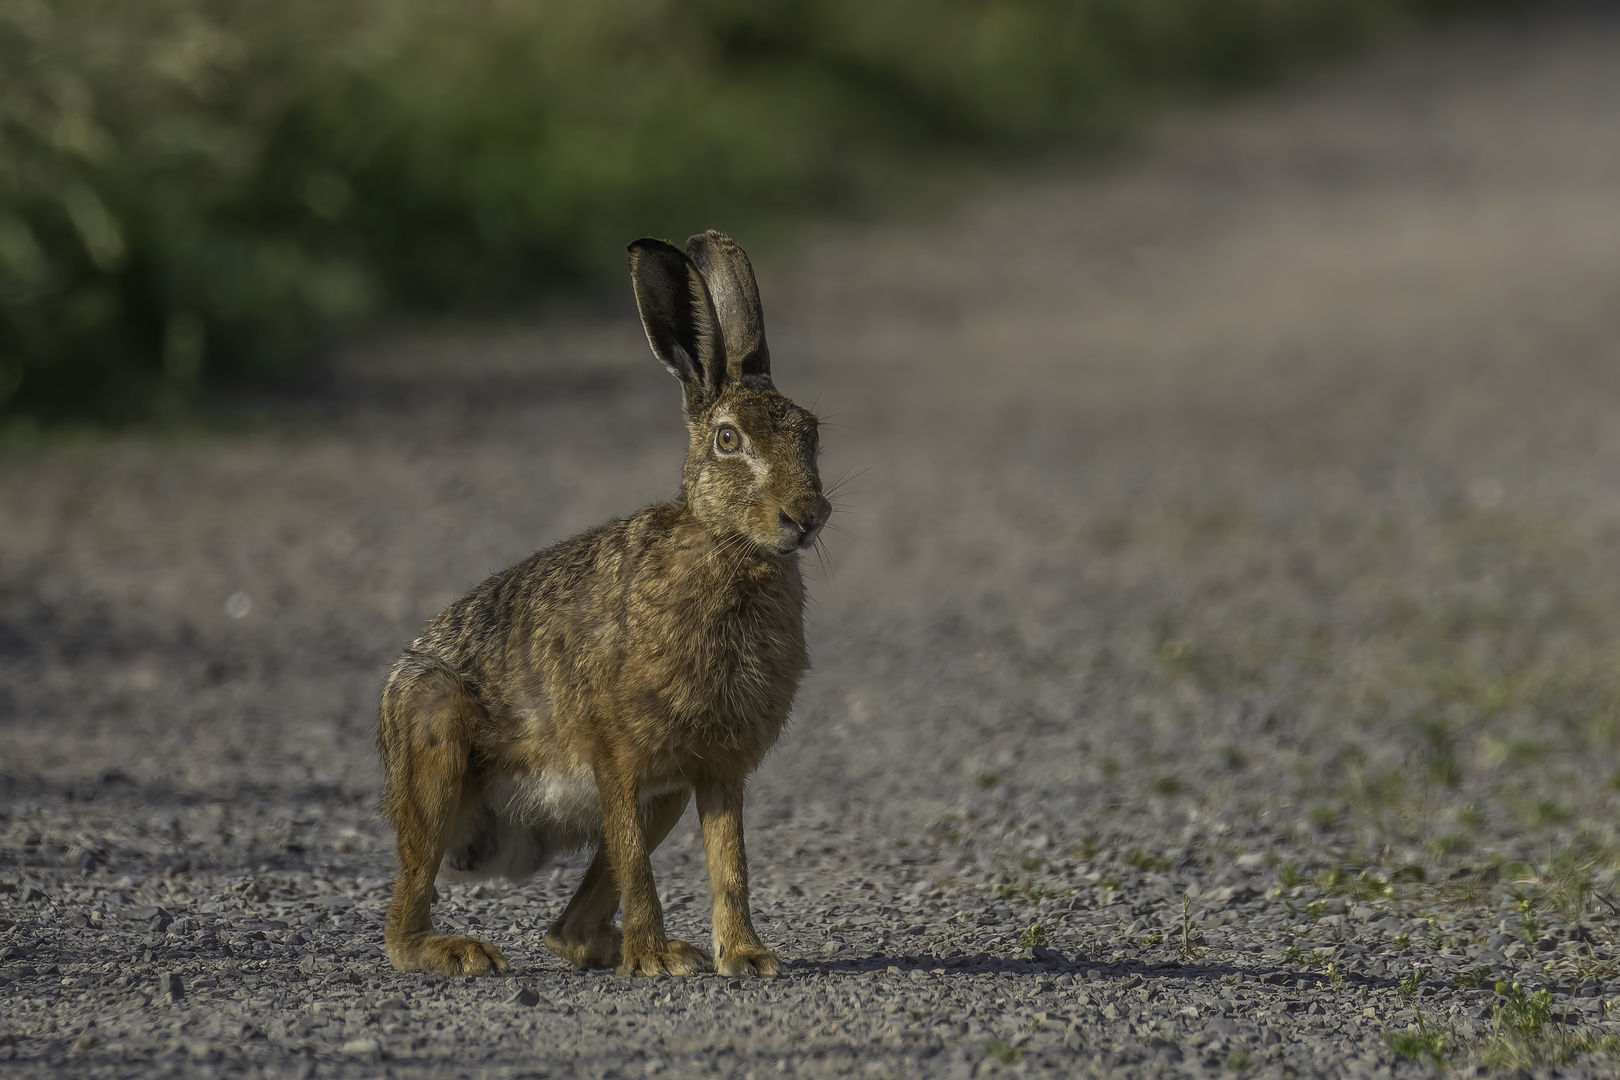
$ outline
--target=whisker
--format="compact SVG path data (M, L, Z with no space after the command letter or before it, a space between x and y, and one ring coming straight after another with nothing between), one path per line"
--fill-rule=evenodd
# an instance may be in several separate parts
M851 531L840 526L834 525L829 522L823 527L833 530L850 539L865 551L866 548L863 537Z
M833 595L837 596L837 586L830 563L831 556L827 549L824 541L819 536L813 546L816 552L818 561L821 567L823 579L827 584L829 592Z
M842 473L825 489L824 494L830 496L840 490L846 485L858 479L871 471L872 466L862 467L858 472L853 472L848 468Z

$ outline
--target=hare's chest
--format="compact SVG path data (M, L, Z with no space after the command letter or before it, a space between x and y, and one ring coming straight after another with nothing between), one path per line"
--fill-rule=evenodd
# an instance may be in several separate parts
M803 593L795 568L770 567L715 574L704 581L695 572L679 578L684 587L649 599L639 608L647 617L629 621L623 665L601 689L646 728L644 744L663 746L701 761L720 751L756 760L773 744L785 723L808 660L803 631Z
M752 725L763 725L768 729L770 742L786 717L801 679L808 666L801 611L795 596L782 597L767 595L746 597L712 625L704 639L705 647L695 653L687 667L693 681L694 698L714 721L734 725L740 734Z

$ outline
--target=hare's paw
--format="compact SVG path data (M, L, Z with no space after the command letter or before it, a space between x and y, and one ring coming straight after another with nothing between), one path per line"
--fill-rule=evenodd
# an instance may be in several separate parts
M712 959L706 951L681 941L669 940L662 950L650 950L637 954L627 950L618 971L620 975L653 977L666 975L685 977L714 971Z
M420 970L450 976L480 976L506 972L510 966L502 954L490 943L472 938L434 935L420 938L389 947L389 956L395 967L404 970Z
M545 946L576 968L614 968L620 966L622 934L615 926L597 927L583 934L572 934L554 927L545 936Z
M717 952L716 969L720 975L732 977L751 977L774 978L780 973L780 965L775 952L760 945L721 946Z

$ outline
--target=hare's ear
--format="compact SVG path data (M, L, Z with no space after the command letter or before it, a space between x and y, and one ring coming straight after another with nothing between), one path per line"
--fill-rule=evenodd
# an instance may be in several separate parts
M769 353L765 334L762 308L753 269L744 250L725 234L709 230L688 239L685 251L702 273L711 293L724 340L727 360L727 378L746 386L772 388Z
M637 307L652 351L670 372L682 381L689 410L714 399L726 370L726 351L714 305L702 273L681 250L661 240L642 238L628 246L629 263Z

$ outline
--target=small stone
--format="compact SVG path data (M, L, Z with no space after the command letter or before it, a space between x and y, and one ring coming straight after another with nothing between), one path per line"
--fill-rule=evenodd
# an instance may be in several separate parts
M185 996L185 988L179 973L169 972L160 974L158 981L158 996L170 1002L177 1002L183 1000Z
M377 1055L381 1047L375 1038L359 1038L344 1043L341 1048L342 1054L358 1057L369 1057Z
M540 995L531 987L524 986L517 989L509 998L509 1002L526 1007L533 1007L538 1005L540 1001Z

